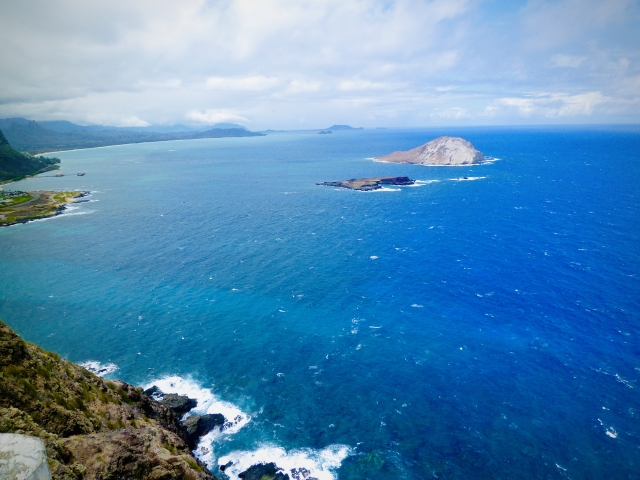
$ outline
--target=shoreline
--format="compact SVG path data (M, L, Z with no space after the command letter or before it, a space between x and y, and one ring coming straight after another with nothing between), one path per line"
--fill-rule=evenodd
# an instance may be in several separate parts
M28 205L36 208L41 207L46 209L55 208L54 210L48 211L42 214L30 211L24 216L18 216L13 220L8 220L8 216L12 213L16 213L20 214L21 204L16 205L16 209L6 214L0 213L0 228L9 227L20 224L24 224L35 221L50 218L64 214L64 212L68 206L75 203L80 203L75 200L91 195L91 191L62 192L50 191L35 191L31 192L24 192L31 194L40 194L24 203L30 203L34 201L35 205ZM63 195L65 199L55 199L56 195Z
M394 164L401 165L414 165L428 167L471 167L492 164L501 159L496 158L488 157L492 159L478 163L457 165L446 165L430 164L426 164L406 162L394 162L381 160L377 157L370 157L365 160L370 160L377 163Z
M213 137L194 138L172 139L161 140L145 141L134 142L116 143L108 145L102 145L90 147L85 147L71 148L64 150L54 150L50 151L48 150L32 155L35 157L51 154L83 150L89 150L114 147L126 145L132 145L153 143L157 143L181 141L190 141L218 139L237 138L251 138L261 136L267 136L266 134L264 135L259 135L235 136Z

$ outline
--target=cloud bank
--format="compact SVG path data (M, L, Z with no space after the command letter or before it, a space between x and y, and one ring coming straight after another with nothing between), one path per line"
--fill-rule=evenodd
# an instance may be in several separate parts
M0 20L0 38L5 46L0 52L0 117L17 116L40 119L68 119L76 122L142 126L147 124L243 122L251 128L316 128L336 123L393 127L445 124L588 123L640 122L640 5L634 0L537 0L508 2L460 0L246 0L120 1L31 0L23 2L5 2Z

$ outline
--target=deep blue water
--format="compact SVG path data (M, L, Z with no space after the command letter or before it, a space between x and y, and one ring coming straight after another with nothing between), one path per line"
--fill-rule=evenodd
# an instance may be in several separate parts
M342 461L331 474L341 479L640 478L640 127L556 127L552 128L492 128L353 131L332 134L284 133L263 137L165 142L59 153L64 173L87 172L85 177L35 178L9 185L5 189L91 189L90 202L54 219L0 229L0 317L27 339L77 362L94 360L119 366L114 376L142 386L169 374L189 379L252 417L238 433L221 436L211 445L214 459L276 446L314 459L316 467ZM417 146L441 134L462 135L499 162L473 167L429 167L374 163L367 158ZM391 191L364 193L318 186L316 182L380 175L403 175L437 182ZM469 181L449 180L464 177L484 177Z

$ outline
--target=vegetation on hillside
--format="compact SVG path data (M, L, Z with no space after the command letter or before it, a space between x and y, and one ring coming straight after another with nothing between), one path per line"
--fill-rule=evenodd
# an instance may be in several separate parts
M0 432L25 434L40 437L45 442L52 475L55 480L105 479L185 479L198 480L215 479L192 455L185 440L184 429L170 410L144 394L141 389L119 381L107 381L74 364L23 340L0 320Z
M0 132L0 182L24 178L25 176L32 175L59 168L56 164L61 161L56 158L35 157L31 155L21 153L13 149L1 131Z
M155 132L144 132L118 128L106 128L99 130L80 127L74 129L69 121L65 128L58 128L62 122L57 122L52 126L55 130L44 127L37 122L20 119L6 119L0 122L6 137L16 149L34 154L51 151L67 150L125 144L188 139L262 136L265 134L250 131L240 126L236 128L213 128L203 132L181 131L161 133Z

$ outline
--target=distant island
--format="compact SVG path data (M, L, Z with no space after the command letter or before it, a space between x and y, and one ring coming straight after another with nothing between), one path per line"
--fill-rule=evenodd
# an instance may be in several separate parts
M321 130L321 131L317 133L321 134L330 134L334 133L330 130Z
M357 127L357 128L347 125L333 125L327 129L325 130L363 130L363 127Z
M385 156L374 158L374 161L392 163L406 163L424 165L447 166L474 165L480 164L484 162L484 157L483 153L479 151L469 142L461 137L441 136L423 145L408 151L397 151Z
M183 125L176 125L165 127L110 127L97 125L83 126L64 121L58 121L38 122L21 118L0 119L0 128L13 147L21 151L36 154L46 152L126 144L190 139L264 136L264 133L253 132L240 125L227 123L209 126L204 130L191 128Z
M354 179L340 181L319 183L316 185L329 186L333 186L362 191L371 191L381 189L385 185L413 185L415 181L405 176L399 177L377 177Z

